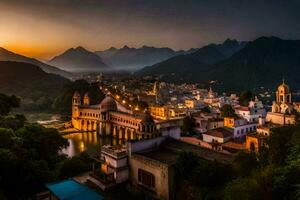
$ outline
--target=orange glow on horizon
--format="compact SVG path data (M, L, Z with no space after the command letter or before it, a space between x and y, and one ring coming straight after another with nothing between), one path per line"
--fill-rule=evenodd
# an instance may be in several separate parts
M49 51L45 52L45 48L40 46L32 46L13 44L7 44L9 45L4 45L0 46L10 51L27 57L42 59L44 60L48 60L54 56L57 52L57 50Z

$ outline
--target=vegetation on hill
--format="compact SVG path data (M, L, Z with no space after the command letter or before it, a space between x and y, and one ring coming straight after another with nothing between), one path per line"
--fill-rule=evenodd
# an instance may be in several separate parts
M95 83L89 84L87 81L83 80L78 80L76 81L68 84L64 86L64 87L60 92L58 96L55 99L53 106L54 110L62 114L71 114L72 102L72 98L75 92L76 91L77 91L81 94L82 98L87 91L88 93L90 98L90 102L93 106L93 104L97 104L101 102L105 96L99 88L97 83ZM82 101L83 103L83 98Z
M35 124L29 124L23 115L11 115L9 112L11 108L18 106L19 101L13 96L8 96L0 93L0 178L0 199L34 199L34 195L38 192L44 190L44 184L52 181L56 181L61 178L67 178L91 169L91 161L86 155L82 155L72 158L67 158L59 153L60 150L68 145L68 141L59 134L56 129L51 129Z
M44 63L36 59L32 58L26 57L22 55L17 54L6 49L0 47L0 61L7 61L22 62L27 63L38 66L44 71L48 73L51 73L63 76L69 78L70 78L73 76L72 74L68 72L55 67Z
M54 99L60 92L64 85L70 83L69 80L58 75L50 74L46 73L37 66L31 64L25 63L14 62L4 61L0 61L0 92L8 94L13 94L22 98L21 107L25 110L35 111L44 110L51 110L52 104Z

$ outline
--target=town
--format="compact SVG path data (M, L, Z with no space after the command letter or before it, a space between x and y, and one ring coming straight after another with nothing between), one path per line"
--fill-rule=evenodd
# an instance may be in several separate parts
M196 0L76 0L0 0L0 200L300 200L300 22L300 2L296 0L287 1L277 0L220 0L216 1Z

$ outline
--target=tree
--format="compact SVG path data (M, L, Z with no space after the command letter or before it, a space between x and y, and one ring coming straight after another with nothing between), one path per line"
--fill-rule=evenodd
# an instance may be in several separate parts
M59 173L59 177L62 178L67 178L72 177L79 174L87 171L90 170L90 166L89 164L84 162L79 156L74 156L76 157L73 157L64 161L60 169Z
M20 99L13 95L12 96L8 96L4 94L1 94L0 92L0 117L2 114L2 116L6 115L10 112L12 108L15 108L20 106Z
M178 157L176 160L175 167L175 173L178 180L190 180L194 173L193 173L196 168L198 164L198 159L197 155L191 152L182 152Z
M0 128L0 139L1 143L0 144L0 148L6 148L11 147L9 146L13 144L13 139L15 135L13 131L14 130L4 128Z
M221 116L222 118L227 117L235 117L238 115L236 115L234 110L233 109L231 105L227 104L226 104L220 109L221 113Z
M81 94L82 98L83 96L86 92L88 92L90 99L90 103L92 104L96 104L101 102L101 101L105 96L99 88L97 83L95 83L89 84L87 81L83 80L76 80L76 81L66 85L65 86L62 90L60 94L55 98L53 105L54 110L60 113L65 114L69 114L71 113L72 103L72 99L75 92L76 91L77 91Z
M201 109L202 112L211 113L211 111L209 107L210 106L207 106Z
M248 91L242 91L239 97L239 104L242 106L248 106L249 100L250 102L253 97L253 95L251 91L247 90Z
M193 119L191 116L186 116L183 120L183 126L181 128L182 133L186 134L188 133L192 133L194 129L196 124L195 123L194 117Z

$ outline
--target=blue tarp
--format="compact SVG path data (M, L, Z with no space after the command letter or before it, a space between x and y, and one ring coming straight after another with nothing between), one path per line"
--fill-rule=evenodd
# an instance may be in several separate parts
M79 183L74 180L70 179L59 182L53 183L51 183L46 185L46 186L55 196L61 200L104 200L104 197L92 190L86 186Z

